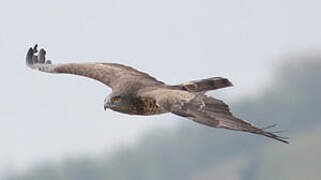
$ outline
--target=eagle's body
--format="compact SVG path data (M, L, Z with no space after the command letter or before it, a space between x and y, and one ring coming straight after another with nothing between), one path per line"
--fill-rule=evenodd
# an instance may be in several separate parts
M139 98L139 100L144 103L142 103L142 111L141 111L136 115L151 115L162 114L167 112L169 111L167 111L161 107L157 105L156 100L152 98L142 97Z
M111 109L118 112L127 114L132 115L153 115L165 113L167 112L166 110L157 105L155 99L144 97L126 97L124 98L128 98L128 99L130 103L125 105L121 108L118 106L114 107L110 107L110 109Z
M205 95L206 91L232 86L232 84L227 78L215 77L193 81L171 86L159 81L145 73L136 70L130 67L119 64L111 63L79 63L57 64L51 64L51 60L46 60L45 56L46 52L42 48L36 56L37 51L37 44L34 48L30 48L27 54L26 61L27 65L33 69L50 73L62 73L73 74L88 77L99 81L112 88L112 93L106 97L104 104L104 109L108 108L118 112L133 115L152 115L170 112L179 116L185 117L199 123L212 127L222 128L259 134L278 140L285 143L289 143L284 138L272 133L256 127L248 122L235 117L230 111L229 107L222 101Z

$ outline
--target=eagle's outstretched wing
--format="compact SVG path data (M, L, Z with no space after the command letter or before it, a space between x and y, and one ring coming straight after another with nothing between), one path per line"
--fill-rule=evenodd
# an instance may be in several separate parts
M36 44L34 48L30 48L26 56L26 63L30 68L45 72L52 73L62 73L73 74L88 77L99 81L113 88L114 88L123 83L130 81L137 81L142 82L146 85L157 85L164 84L163 82L159 81L145 73L138 71L133 68L119 64L111 63L76 63L56 64L52 64L50 60L46 60L45 56L46 52L43 48L38 52Z
M266 136L277 140L285 143L289 143L285 139L287 137L281 137L272 132L265 131L266 128L258 128L254 126L248 122L235 117L230 111L228 105L222 101L214 98L203 95L198 95L184 91L176 90L167 90L157 89L150 92L146 92L145 95L154 97L158 105L168 111L180 116L185 117L194 121L211 127L222 128L239 131L243 131Z

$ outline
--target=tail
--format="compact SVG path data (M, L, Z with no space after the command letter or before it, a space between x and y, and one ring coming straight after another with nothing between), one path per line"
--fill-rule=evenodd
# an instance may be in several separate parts
M187 91L192 92L204 92L212 90L233 86L233 85L227 78L217 77L214 77L210 78L192 81L183 83L178 85L172 86L173 88Z

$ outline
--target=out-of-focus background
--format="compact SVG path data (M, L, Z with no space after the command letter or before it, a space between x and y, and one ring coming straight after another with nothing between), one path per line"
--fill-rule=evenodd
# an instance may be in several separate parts
M231 179L253 180L262 179L318 179L321 175L321 110L321 79L321 34L320 11L321 1L306 0L232 1L204 0L193 1L177 0L149 1L145 0L67 1L22 1L13 0L2 2L0 8L0 45L1 65L0 78L1 82L0 105L0 180L49 180L154 179L186 179L190 180ZM25 66L24 57L29 47L36 43L47 49L47 57L57 63L68 62L116 62L132 66L170 84L216 76L228 77L236 86L208 93L229 103L234 114L260 127L278 123L277 129L289 130L282 134L291 137L289 146L261 136L232 131L209 128L170 114L149 117L131 116L103 110L103 99L112 91L96 81L74 76L46 74L34 71Z

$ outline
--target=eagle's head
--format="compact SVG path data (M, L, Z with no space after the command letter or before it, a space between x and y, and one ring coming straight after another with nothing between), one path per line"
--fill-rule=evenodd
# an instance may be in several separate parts
M122 106L123 102L122 101L122 96L119 95L115 96L110 96L110 95L106 97L104 101L104 109L106 110L107 108L112 109L116 107L118 107Z
M129 114L133 114L137 113L136 107L133 100L130 96L122 94L114 95L110 94L112 95L107 96L104 101L104 109L111 109L115 111L124 113Z

